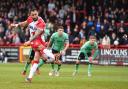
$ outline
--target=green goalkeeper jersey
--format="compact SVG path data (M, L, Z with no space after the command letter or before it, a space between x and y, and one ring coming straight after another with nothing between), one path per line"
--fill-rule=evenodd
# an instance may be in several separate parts
M93 55L93 59L95 59L98 54L98 47L97 42L94 42L93 46L92 44L91 46L90 41L88 41L81 47L80 52L81 52L85 54L90 53L92 53L92 50L96 50L95 51Z
M60 37L58 34L58 32L54 32L56 33L52 33L54 34L52 35L50 41L51 39L52 49L59 51L63 50L64 49L64 45L67 43L69 43L69 41L68 34L64 32L63 33Z

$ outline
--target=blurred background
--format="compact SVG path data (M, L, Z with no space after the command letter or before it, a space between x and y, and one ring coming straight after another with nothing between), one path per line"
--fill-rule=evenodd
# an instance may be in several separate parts
M69 34L70 42L70 44L79 44L83 42L84 41L88 40L89 35L93 34L96 35L99 44L108 44L106 43L113 45L113 44L118 45L127 45L128 43L127 37L128 35L128 7L128 1L126 0L1 0L0 7L0 45L11 44L13 44L17 45L26 41L29 39L29 30L26 28L19 28L18 31L11 31L9 27L10 23L17 23L21 21L23 21L27 19L29 10L33 7L34 7L38 8L39 14L45 21L47 25L46 26L46 39L48 40L51 34L56 31L56 26L61 23L64 27L64 31ZM21 30L21 29L25 29L26 30Z

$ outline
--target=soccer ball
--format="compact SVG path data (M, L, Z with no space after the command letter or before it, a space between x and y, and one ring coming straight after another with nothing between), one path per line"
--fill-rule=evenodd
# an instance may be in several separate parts
M50 71L49 76L52 76L52 73Z
M119 43L116 39L114 42L114 45L118 45Z

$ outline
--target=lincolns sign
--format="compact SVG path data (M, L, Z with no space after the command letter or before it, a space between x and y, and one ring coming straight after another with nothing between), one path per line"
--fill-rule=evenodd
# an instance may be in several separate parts
M128 50L126 49L100 49L100 56L109 56L107 57L111 56L112 58L112 56L117 58L117 57L121 58L119 57L124 58L128 58Z

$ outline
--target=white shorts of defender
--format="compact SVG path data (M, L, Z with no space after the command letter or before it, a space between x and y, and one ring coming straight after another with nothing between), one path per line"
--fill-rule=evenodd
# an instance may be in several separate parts
M51 62L55 60L55 57L51 50L47 49L44 49L43 51L45 56L49 59L46 60L49 62Z

